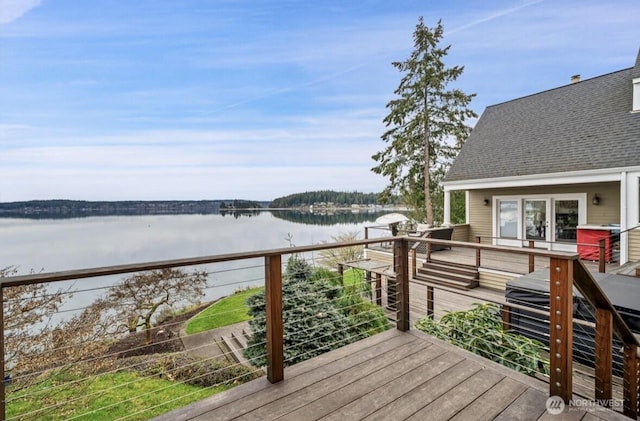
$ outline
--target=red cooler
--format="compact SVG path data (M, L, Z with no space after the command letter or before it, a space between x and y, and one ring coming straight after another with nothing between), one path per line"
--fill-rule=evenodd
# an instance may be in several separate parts
M612 262L612 257L611 226L589 225L582 225L577 227L577 250L581 259L585 260L598 261L599 259L599 241L604 238L605 241L605 262Z

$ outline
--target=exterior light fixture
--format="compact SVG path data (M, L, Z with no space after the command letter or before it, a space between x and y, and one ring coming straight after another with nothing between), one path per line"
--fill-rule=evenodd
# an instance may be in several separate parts
M592 200L592 204L595 205L599 205L600 201L600 199L598 195L596 194L598 193L594 194L594 196Z
M485 206L489 205L490 202L489 199L485 198L483 201L483 205Z

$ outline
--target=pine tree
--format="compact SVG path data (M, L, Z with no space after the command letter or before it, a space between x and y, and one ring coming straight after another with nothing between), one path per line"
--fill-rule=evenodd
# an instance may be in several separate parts
M414 32L414 50L406 61L391 63L403 74L399 86L394 92L398 97L387 104L390 113L382 120L388 129L381 137L389 146L371 157L379 163L371 170L389 178L389 184L382 193L382 200L386 201L396 193L408 199L408 203L421 207L424 202L424 209L420 209L426 216L426 223L433 224L434 218L432 198L434 184L439 178L432 180L432 175L444 173L459 150L471 130L464 121L477 115L467 107L474 95L468 95L458 89L448 89L448 83L455 81L463 72L464 66L446 67L442 59L449 53L450 45L443 48L438 46L443 36L443 26L440 20L435 28L426 27L421 16Z

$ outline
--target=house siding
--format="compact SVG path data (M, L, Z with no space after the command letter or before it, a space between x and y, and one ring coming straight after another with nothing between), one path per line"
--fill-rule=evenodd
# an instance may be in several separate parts
M465 224L461 224L459 225L455 225L453 226L454 230L452 236L452 241L470 242L471 240L469 235L470 229L469 225Z
M482 190L469 191L469 201L468 205L469 211L469 236L467 241L471 241L475 242L476 237L481 237L481 243L486 244L492 244L492 191ZM483 203L484 199L488 199L490 204L486 206Z
M479 283L481 287L491 288L492 289L504 291L506 288L506 283L510 280L522 275L514 275L506 273L500 273L492 271L483 271L481 270L479 274Z
M628 261L640 261L640 229L639 229L629 231L628 240L629 238L629 256Z
M469 192L469 205L470 241L479 235L484 243L492 243L492 218L493 196L499 196L556 195L582 193L587 193L587 224L620 224L620 182L608 182L603 183L550 186L540 186L496 189L474 190ZM600 200L599 205L592 205L592 198L597 194ZM490 200L490 204L486 206L482 205L485 198Z

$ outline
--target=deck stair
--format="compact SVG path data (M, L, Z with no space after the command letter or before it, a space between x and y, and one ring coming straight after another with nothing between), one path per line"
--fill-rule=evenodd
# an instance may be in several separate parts
M437 261L431 261L423 263L422 267L417 267L417 272L413 280L415 281L446 286L447 287L465 290L473 289L479 286L479 274L477 267L453 262Z

